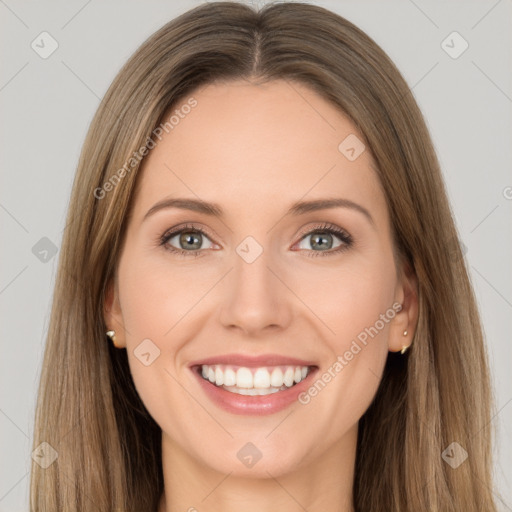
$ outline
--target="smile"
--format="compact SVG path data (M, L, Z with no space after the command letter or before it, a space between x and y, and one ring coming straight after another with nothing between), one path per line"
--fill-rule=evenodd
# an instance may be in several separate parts
M243 414L262 415L276 412L290 405L297 400L298 395L308 387L313 374L318 370L318 366L293 366L289 365L273 366L249 367L220 364L209 365L203 364L192 368L206 394L216 405L229 412L237 414Z

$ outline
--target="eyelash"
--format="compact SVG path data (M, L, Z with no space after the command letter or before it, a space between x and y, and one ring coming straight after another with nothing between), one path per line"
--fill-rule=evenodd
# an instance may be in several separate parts
M327 233L335 235L342 241L342 245L333 250L321 251L307 250L311 257L323 256L330 256L341 253L347 250L352 246L353 242L352 236L342 229L330 223L323 223L301 234L300 242L304 238L319 232L322 233ZM212 239L208 233L192 224L187 224L178 228L164 233L159 239L159 245L164 246L165 249L181 257L197 257L201 255L202 250L187 251L168 245L167 242L174 236L183 232L198 233Z

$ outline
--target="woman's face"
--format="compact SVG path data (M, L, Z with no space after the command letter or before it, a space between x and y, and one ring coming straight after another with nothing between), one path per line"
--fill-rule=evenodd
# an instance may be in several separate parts
M398 279L393 256L389 214L370 155L354 125L334 107L304 85L276 81L259 86L241 81L205 86L191 95L198 104L180 111L179 121L146 156L122 250L115 284L107 295L106 325L116 331L117 342L126 348L132 374L139 396L163 432L164 449L192 457L199 464L224 473L278 476L355 445L357 423L374 398L388 353L410 343L415 305L408 307L409 283ZM287 390L259 396L243 395L223 389L221 383L235 376L240 387L268 386L268 377L278 387L280 366ZM219 386L202 377L193 365L208 359L219 364ZM289 388L288 367L310 366L306 380ZM281 361L241 361L242 356L281 356ZM318 209L313 202L327 199L340 201L337 205ZM215 208L199 207L199 202L215 204ZM313 206L294 207L298 203L309 203Z

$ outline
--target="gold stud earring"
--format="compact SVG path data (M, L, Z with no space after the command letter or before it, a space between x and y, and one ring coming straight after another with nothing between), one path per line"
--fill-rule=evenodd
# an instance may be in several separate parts
M118 348L116 344L115 332L114 330L110 330L106 332L106 334L112 341L115 347Z
M410 345L404 345L403 347L402 345L401 354L403 355L409 349ZM408 335L408 331L406 329L403 333L403 336L407 336Z

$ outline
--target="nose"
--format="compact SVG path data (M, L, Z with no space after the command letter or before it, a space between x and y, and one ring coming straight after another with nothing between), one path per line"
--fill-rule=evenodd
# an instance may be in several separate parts
M285 329L289 326L292 316L292 294L283 283L287 280L272 264L267 256L268 252L264 251L252 264L247 262L242 258L236 255L233 269L226 278L224 300L220 315L220 321L225 328L232 330L238 330L251 337L261 336L264 332Z

